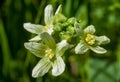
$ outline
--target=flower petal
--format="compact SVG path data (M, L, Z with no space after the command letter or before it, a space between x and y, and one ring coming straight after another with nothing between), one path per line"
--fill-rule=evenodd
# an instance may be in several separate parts
M66 40L62 40L61 42L57 44L56 53L57 54L60 56L62 56L66 50L67 48L68 50L69 45Z
M56 60L54 62L52 66L53 66L52 73L52 75L57 76L63 73L65 69L65 65L63 60L59 55Z
M62 9L61 6L63 5L59 5L55 13L56 14L61 13Z
M97 37L96 35L96 41L98 45L105 44L109 43L110 41L111 40L107 37L105 36L101 36Z
M76 33L81 36L83 35L83 31L79 23L75 22L74 26L75 28Z
M89 25L88 27L84 29L84 32L87 33L94 34L96 30L95 29L93 25Z
M53 14L53 9L52 5L47 5L44 12L45 17L44 18L46 26L47 25L48 25L52 24Z
M45 32L41 34L41 38L43 41L49 48L54 49L55 49L56 45L55 41L52 36L51 36L47 33Z
M77 45L75 48L75 53L78 54L83 54L89 50L87 49L89 49L85 43L81 40Z
M41 34L39 33L43 32L43 27L45 26L39 25L28 23L24 23L24 28L28 31L35 34Z
M34 78L45 75L49 70L51 68L52 64L48 58L45 57L39 61L37 65L33 68L32 75L32 77L36 77Z
M40 40L41 40L40 35L38 35L36 36L29 40L29 41L36 42Z
M96 53L99 54L103 54L107 52L107 50L99 46L93 47L90 46L90 49Z
M24 44L25 48L27 49L36 56L39 57L43 57L46 49L46 46L42 44L34 42L27 42L25 43Z
M49 25L51 26L49 28L46 32L51 35L53 31L53 25Z

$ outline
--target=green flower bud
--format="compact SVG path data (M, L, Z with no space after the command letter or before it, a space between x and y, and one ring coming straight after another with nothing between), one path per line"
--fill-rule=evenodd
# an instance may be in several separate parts
M67 22L72 25L74 25L74 24L76 20L76 18L74 17L70 17L72 18L69 18Z
M62 24L60 23L56 23L58 24L55 24L53 29L56 31L61 31L62 29Z
M70 34L74 34L75 30L73 26L68 26L67 30Z
M65 16L59 13L55 15L53 19L53 24L55 24L59 22L65 22L67 19Z
M70 23L64 22L62 24L63 27L67 27L69 24Z
M64 40L70 41L71 37L68 33L63 31L64 32L60 32L60 37L63 41Z

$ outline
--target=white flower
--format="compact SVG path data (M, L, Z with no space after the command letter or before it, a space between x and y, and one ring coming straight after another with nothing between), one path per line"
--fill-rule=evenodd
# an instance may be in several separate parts
M32 72L32 76L36 78L37 77L42 76L47 73L50 69L52 66L52 75L57 76L63 73L65 69L65 65L63 60L61 56L62 56L68 47L68 42L67 44L66 40L62 40L60 43L56 44L53 38L47 33L42 33L41 36L43 43L31 42L27 42L24 44L26 49L27 49L36 56L42 58L34 68Z
M28 31L34 34L36 34L38 35L28 41L37 41L41 40L40 35L41 33L46 32L50 34L51 35L53 31L53 9L52 5L47 5L44 12L44 16L45 26L41 25L28 23L24 23L24 28ZM61 5L60 4L58 8L55 13L56 14L58 14L59 13L61 9Z
M93 51L98 54L103 54L107 52L107 50L99 46L99 45L104 44L106 44L110 42L110 39L108 37L104 36L95 36L94 34L96 30L95 29L93 25L88 26L88 27L83 30L81 29L77 23L76 23L75 27L76 27L78 34L82 35L80 36L81 40L80 41L75 48L75 53L78 54L83 54L89 50L89 49ZM77 29L80 28L80 31Z

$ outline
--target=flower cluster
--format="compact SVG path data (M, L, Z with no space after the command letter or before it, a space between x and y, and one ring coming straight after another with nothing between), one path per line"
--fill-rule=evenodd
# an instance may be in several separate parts
M106 44L110 42L110 39L105 36L96 36L94 35L95 31L95 29L93 25L91 25L87 27L83 30L80 26L80 24L76 18L74 17L68 19L68 18L64 16L61 12L61 5L58 7L54 15L53 14L53 8L50 4L46 6L44 14L45 18L44 16L45 25L41 25L28 23L24 23L24 28L28 31L36 35L35 36L27 42L24 43L25 48L29 50L30 52L36 56L41 58L37 65L33 68L32 75L34 78L45 75L52 67L52 75L57 76L63 73L65 69L65 64L62 57L64 55L67 49L69 51L71 47L70 47L71 45L75 46L74 50L74 54L82 54L86 53L89 49L93 51L98 54L103 54L107 52L107 50L99 46L102 44Z

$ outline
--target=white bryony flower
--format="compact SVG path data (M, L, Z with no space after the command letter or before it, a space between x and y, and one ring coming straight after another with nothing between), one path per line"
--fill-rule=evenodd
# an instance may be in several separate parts
M23 25L26 30L34 34L36 34L38 35L33 38L28 41L37 41L41 40L40 35L41 33L46 32L50 34L51 35L53 31L53 9L52 5L48 4L50 5L47 5L44 12L44 16L45 26L41 25L28 23L24 23L24 25ZM61 6L60 4L55 13L55 15L61 12Z
M63 60L61 56L62 56L68 47L70 45L65 41L67 40L63 40L57 44L55 42L53 38L47 33L45 32L41 34L41 38L43 42L44 43L30 42L26 42L24 45L26 49L27 49L36 56L41 58L41 59L38 63L34 68L32 72L32 76L36 78L37 77L45 75L51 68L52 66L52 75L57 76L63 73L65 69L65 65Z
M95 36L94 34L96 30L95 29L93 25L88 26L88 27L83 30L82 30L78 24L76 22L75 26L76 30L80 36L81 41L80 39L80 41L75 48L75 53L78 54L83 54L89 50L89 49L93 51L98 54L103 54L107 52L107 50L99 46L99 45L106 44L110 42L110 39L107 37L103 35L104 36ZM77 29L80 28L80 30Z

